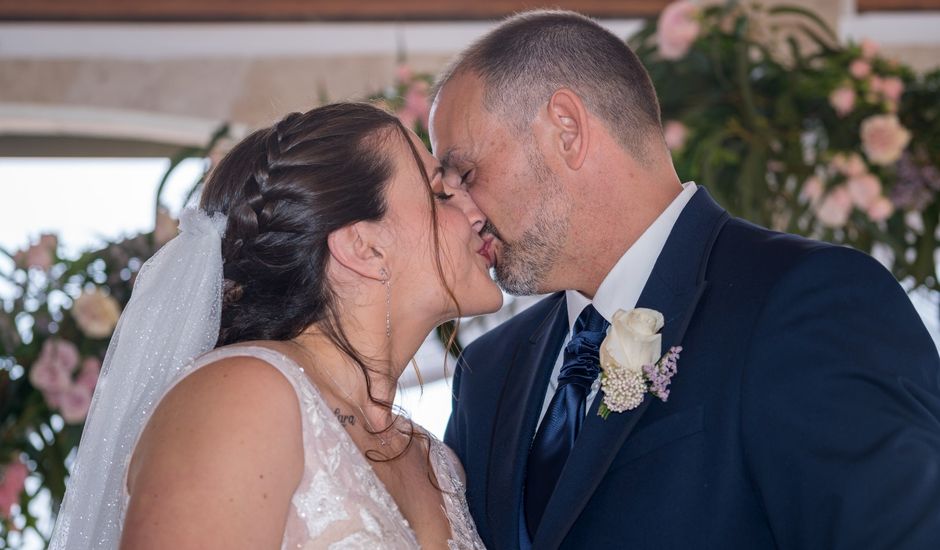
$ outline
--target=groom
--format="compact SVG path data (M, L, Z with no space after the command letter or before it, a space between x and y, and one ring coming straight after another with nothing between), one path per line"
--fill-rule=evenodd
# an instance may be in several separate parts
M483 540L492 548L756 549L761 548L940 548L940 362L934 345L903 290L886 270L864 253L769 231L732 217L696 183L680 184L663 140L656 96L644 68L623 42L587 18L570 12L527 12L508 19L460 55L439 81L432 116L431 141L450 178L459 179L488 218L500 285L514 294L554 293L468 346L454 382L454 410L445 439L466 466L469 505ZM667 401L631 385L600 386L598 349L613 349L608 362L625 365L649 360L615 350L636 331L647 335L659 328L656 311L664 322L653 361L673 346L682 346ZM650 309L626 324L619 310Z

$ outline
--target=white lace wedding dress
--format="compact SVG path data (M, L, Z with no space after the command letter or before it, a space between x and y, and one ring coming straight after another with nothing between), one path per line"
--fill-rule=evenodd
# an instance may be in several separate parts
M249 356L263 360L281 371L295 389L301 409L305 468L301 482L293 496L281 549L410 549L419 547L415 535L394 501L372 468L298 364L284 355L268 348L247 345L222 348L209 352L196 359L192 367L183 371L188 375L198 368L228 357ZM443 491L444 512L451 525L452 538L448 542L451 549L484 549L469 513L457 458L442 442L430 436L432 466L439 486Z

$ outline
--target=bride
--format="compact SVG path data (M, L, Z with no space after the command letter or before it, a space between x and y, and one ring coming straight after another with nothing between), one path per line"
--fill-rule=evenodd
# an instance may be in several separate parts
M478 232L486 221L459 184L393 116L368 105L346 103L295 113L241 141L214 169L204 189L199 210L184 211L180 234L144 266L111 345L51 544L51 549L110 548L134 549L391 548L482 548L464 501L461 466L444 444L392 409L398 378L428 333L445 319L496 311L502 295L489 276L492 253Z

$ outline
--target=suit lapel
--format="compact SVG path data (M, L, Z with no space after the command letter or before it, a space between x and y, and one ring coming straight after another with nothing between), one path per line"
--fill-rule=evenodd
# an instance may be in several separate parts
M507 375L498 404L490 447L486 499L486 508L493 534L498 540L497 547L517 547L522 501L522 487L527 456L541 410L552 370L568 330L568 321L564 293L558 293L554 307L528 340L520 342Z
M699 188L677 221L636 306L658 310L664 315L663 352L672 346L680 345L687 328L707 287L704 275L708 256L720 230L728 219L728 214L713 201L704 189ZM601 391L594 401L570 456L561 474L556 489L549 502L534 541L535 548L554 548L559 546L604 477L611 463L654 399L648 395L637 409L620 413L611 413L606 420L597 415L597 410L604 397Z

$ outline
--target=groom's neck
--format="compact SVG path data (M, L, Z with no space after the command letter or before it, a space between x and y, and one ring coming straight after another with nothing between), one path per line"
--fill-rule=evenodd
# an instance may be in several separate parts
M624 255L682 191L681 184L670 163L668 170L651 171L634 179L619 177L615 173L597 176L608 183L592 187L580 204L572 208L568 243L565 249L565 257L557 264L566 270L561 279L566 283L557 290L577 290L592 299L601 284L620 259Z

